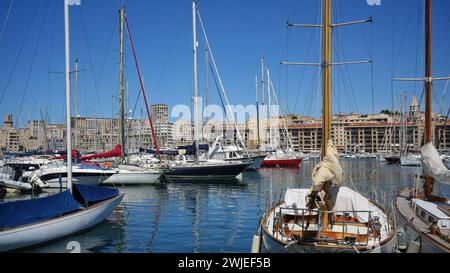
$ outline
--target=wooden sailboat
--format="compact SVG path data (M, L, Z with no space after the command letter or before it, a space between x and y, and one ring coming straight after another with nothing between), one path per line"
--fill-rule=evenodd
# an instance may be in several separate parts
M340 186L342 181L342 169L339 163L339 155L331 140L331 123L332 119L331 94L331 74L333 65L331 55L331 28L360 22L355 22L332 25L332 0L323 0L323 19L321 27L323 35L322 44L323 51L322 64L316 64L322 67L322 107L323 111L322 120L322 162L317 165L313 173L313 187L309 189L288 189L283 200L279 201L264 214L260 223L260 234L254 237L253 252L257 252L262 248L267 252L300 252L304 253L313 252L394 252L396 235L392 219L383 207L349 188Z
M69 0L64 0L65 24L66 82L66 101L67 151L67 185L68 189L58 194L42 198L0 203L0 251L10 251L42 244L91 228L105 220L121 201L124 195L119 194L118 190L77 184L72 184L72 171L71 114L70 69L69 58L70 54L69 45Z
M418 180L414 189L403 189L395 199L394 205L399 236L399 250L402 251L428 253L450 253L450 203L447 198L433 196L433 188L435 183L440 183L450 185L450 172L444 165L436 149L433 145L432 134L432 82L439 80L449 80L450 78L432 78L432 38L431 34L432 28L432 0L425 0L425 35L426 45L425 78L421 79L396 79L399 80L416 80L425 81L425 144L421 149L422 157L422 163L424 175L416 177L419 180L424 178L424 189L423 194L419 192Z
M237 161L211 160L207 159L202 161L199 156L199 122L201 119L199 115L198 80L197 71L197 52L198 48L197 33L197 3L193 0L192 5L193 35L193 41L194 63L193 67L194 73L194 109L193 113L194 129L194 162L177 162L167 167L163 172L164 176L172 180L211 179L222 179L235 178L239 175L249 166L249 162L246 160L241 162ZM209 53L211 54L211 48L208 44ZM213 57L212 60L214 62Z

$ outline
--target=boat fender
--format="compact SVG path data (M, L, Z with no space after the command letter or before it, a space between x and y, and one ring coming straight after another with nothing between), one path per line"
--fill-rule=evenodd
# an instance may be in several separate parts
M397 242L398 250L402 252L406 251L407 249L407 242L406 233L404 229L402 228L398 228L397 231Z
M252 248L251 252L254 254L260 253L260 249L261 237L258 235L254 235L253 237Z
M421 246L420 242L416 241L411 241L408 248L407 253L419 253L420 251Z

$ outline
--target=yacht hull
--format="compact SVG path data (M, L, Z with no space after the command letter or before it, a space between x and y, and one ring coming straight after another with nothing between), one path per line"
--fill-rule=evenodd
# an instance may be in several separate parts
M262 232L262 252L275 253L358 253L352 246L346 247L334 247L322 246L303 244L299 244L292 246L288 246L284 243L276 239L263 229ZM393 253L395 249L396 242L396 238L394 235L389 241L370 250L364 249L357 250L361 252L376 253Z
M302 161L302 159L265 159L263 162L263 167L268 168L299 168Z
M113 175L105 180L102 184L105 185L142 185L155 184L159 183L159 179L161 175L161 173L157 172L151 172L133 173L129 172L131 173L118 173Z
M186 179L226 179L235 178L243 172L248 167L249 163L235 163L231 164L207 164L180 166L173 166L163 172L163 175L168 178L173 180Z

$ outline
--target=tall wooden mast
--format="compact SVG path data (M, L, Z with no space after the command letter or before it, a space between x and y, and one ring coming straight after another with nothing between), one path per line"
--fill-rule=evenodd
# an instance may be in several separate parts
M431 143L432 141L432 58L432 42L431 38L432 24L432 0L426 0L425 5L425 39L426 43L425 47L426 51L425 70L425 131L425 140L426 144ZM430 199L431 197L433 185L433 179L430 177L426 177L424 187L425 198Z
M332 31L332 0L323 0L322 41L322 145L321 149L322 160L326 155L326 150L328 143L331 139L332 106L331 101L332 97L331 93L332 87L332 68L331 64L332 58L332 49L331 45Z

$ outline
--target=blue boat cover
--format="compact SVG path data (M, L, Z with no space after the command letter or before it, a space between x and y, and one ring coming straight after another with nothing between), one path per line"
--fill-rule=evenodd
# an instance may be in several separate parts
M74 198L68 190L64 191L65 192L50 196L41 198L0 203L0 229L3 229L15 227L50 219L76 211L82 207Z
M98 202L115 197L119 195L119 191L116 189L102 187L85 185L81 184L73 184L73 188L74 192L73 192L77 199L79 201L82 203L87 204L95 202ZM82 198L82 200L79 199Z

